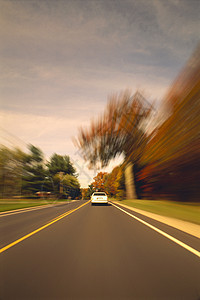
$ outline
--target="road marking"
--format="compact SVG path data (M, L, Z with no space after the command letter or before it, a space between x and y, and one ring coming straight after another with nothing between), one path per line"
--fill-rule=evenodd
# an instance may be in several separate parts
M48 227L58 221L72 213L84 206L90 202L90 200L88 201L77 208L76 208L65 213L53 219L48 223L39 228L24 236L9 244L0 249L0 253L4 252L5 251L10 248L26 239L35 234Z
M200 257L200 252L191 247L177 239L163 231L154 226L147 222L137 217L121 208L112 203L110 203L118 209L125 213L131 217L142 223L152 229L169 239L179 245L192 253L197 256Z
M28 212L36 210L40 210L45 208L54 207L56 205L70 204L68 203L70 202L65 202L67 203L60 203L50 204L46 204L39 206L34 206L26 208L24 208L13 210L8 211L0 212L0 218L3 217L11 215L13 215L21 213ZM73 200L69 203L71 203L77 200Z
M38 207L39 206L35 207L32 207L19 209L13 210L8 211L0 212L0 217L2 217L12 215L21 213L25 212L29 212L29 211L42 209L46 208L50 206L52 206L52 204L48 204L50 205L42 205Z

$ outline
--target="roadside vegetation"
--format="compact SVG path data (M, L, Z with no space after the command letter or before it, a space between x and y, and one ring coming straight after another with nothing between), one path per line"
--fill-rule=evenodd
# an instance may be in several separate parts
M200 178L200 137L199 139L200 125L199 119L200 111L200 44L171 86L162 101L160 111L156 112L150 102L141 93L137 92L134 94L127 90L113 95L108 98L108 104L103 114L91 122L89 128L81 128L77 137L76 143L85 158L89 163L91 167L97 165L97 166L106 167L111 160L119 155L124 155L124 163L117 169L115 168L110 174L99 173L87 190L83 191L84 195L89 196L93 189L101 189L107 192L109 196L124 199L125 193L127 199L135 199L164 200L177 201L181 203L194 202L200 202L200 190L199 186Z
M16 202L24 202L26 198L30 201L40 203L43 198L49 201L52 199L78 199L81 197L80 184L78 180L78 175L68 155L62 156L55 153L50 157L49 161L45 161L43 152L38 148L29 144L27 153L24 152L17 148L12 149L2 146L0 148L0 199L10 202L6 199L12 199Z
M104 167L114 158L122 154L124 158L124 162L110 173L99 172L87 189L82 189L83 198L89 198L95 190L105 191L111 199L142 210L162 215L200 224L200 190L199 186L200 178L200 141L199 137L200 127L199 119L200 111L200 44L171 86L162 101L161 110L155 113L153 106L137 91L133 96L128 90L111 96L103 115L92 121L89 128L80 128L76 143L82 153L91 166L97 165Z
M198 203L182 203L174 201L154 200L125 200L117 201L113 197L112 201L113 200L120 204L124 204L134 208L164 216L165 216L182 220L198 224L200 225L200 204Z
M33 207L47 205L53 204L57 204L68 201L72 201L68 199L35 199L37 200L29 199L20 199L16 200L11 198L12 199L0 199L0 212L16 210L17 209L19 209Z

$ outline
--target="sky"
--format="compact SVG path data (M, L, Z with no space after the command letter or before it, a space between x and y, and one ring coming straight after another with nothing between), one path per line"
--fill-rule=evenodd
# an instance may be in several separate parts
M79 174L79 180L82 187L87 187L96 174L96 170L88 170L87 163L82 160L78 150L73 144L72 137L77 137L79 126L88 127L92 118L96 118L104 111L109 95L129 88L134 92L138 89L142 91L147 99L159 105L172 82L180 71L198 43L200 36L200 0L57 0L51 1L33 0L0 0L0 99L0 125L1 143L11 146L18 146L23 147L30 143L40 148L47 159L54 153L62 155L69 155ZM112 162L105 171L110 171L121 159Z

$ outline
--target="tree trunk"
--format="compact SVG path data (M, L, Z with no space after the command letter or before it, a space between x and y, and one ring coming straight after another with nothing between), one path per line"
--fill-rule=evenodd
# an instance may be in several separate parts
M136 199L135 185L133 173L133 165L134 164L130 163L125 167L125 177L126 193L126 199Z

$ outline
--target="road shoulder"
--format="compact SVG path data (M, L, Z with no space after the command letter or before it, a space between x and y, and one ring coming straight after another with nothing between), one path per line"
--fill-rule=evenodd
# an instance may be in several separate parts
M128 209L143 215L158 221L162 223L166 224L180 230L194 236L198 238L200 238L200 225L189 222L188 222L173 218L159 215L154 213L148 212L140 209L134 208L124 204L117 202L119 201L111 201L111 203L114 202L113 203Z

